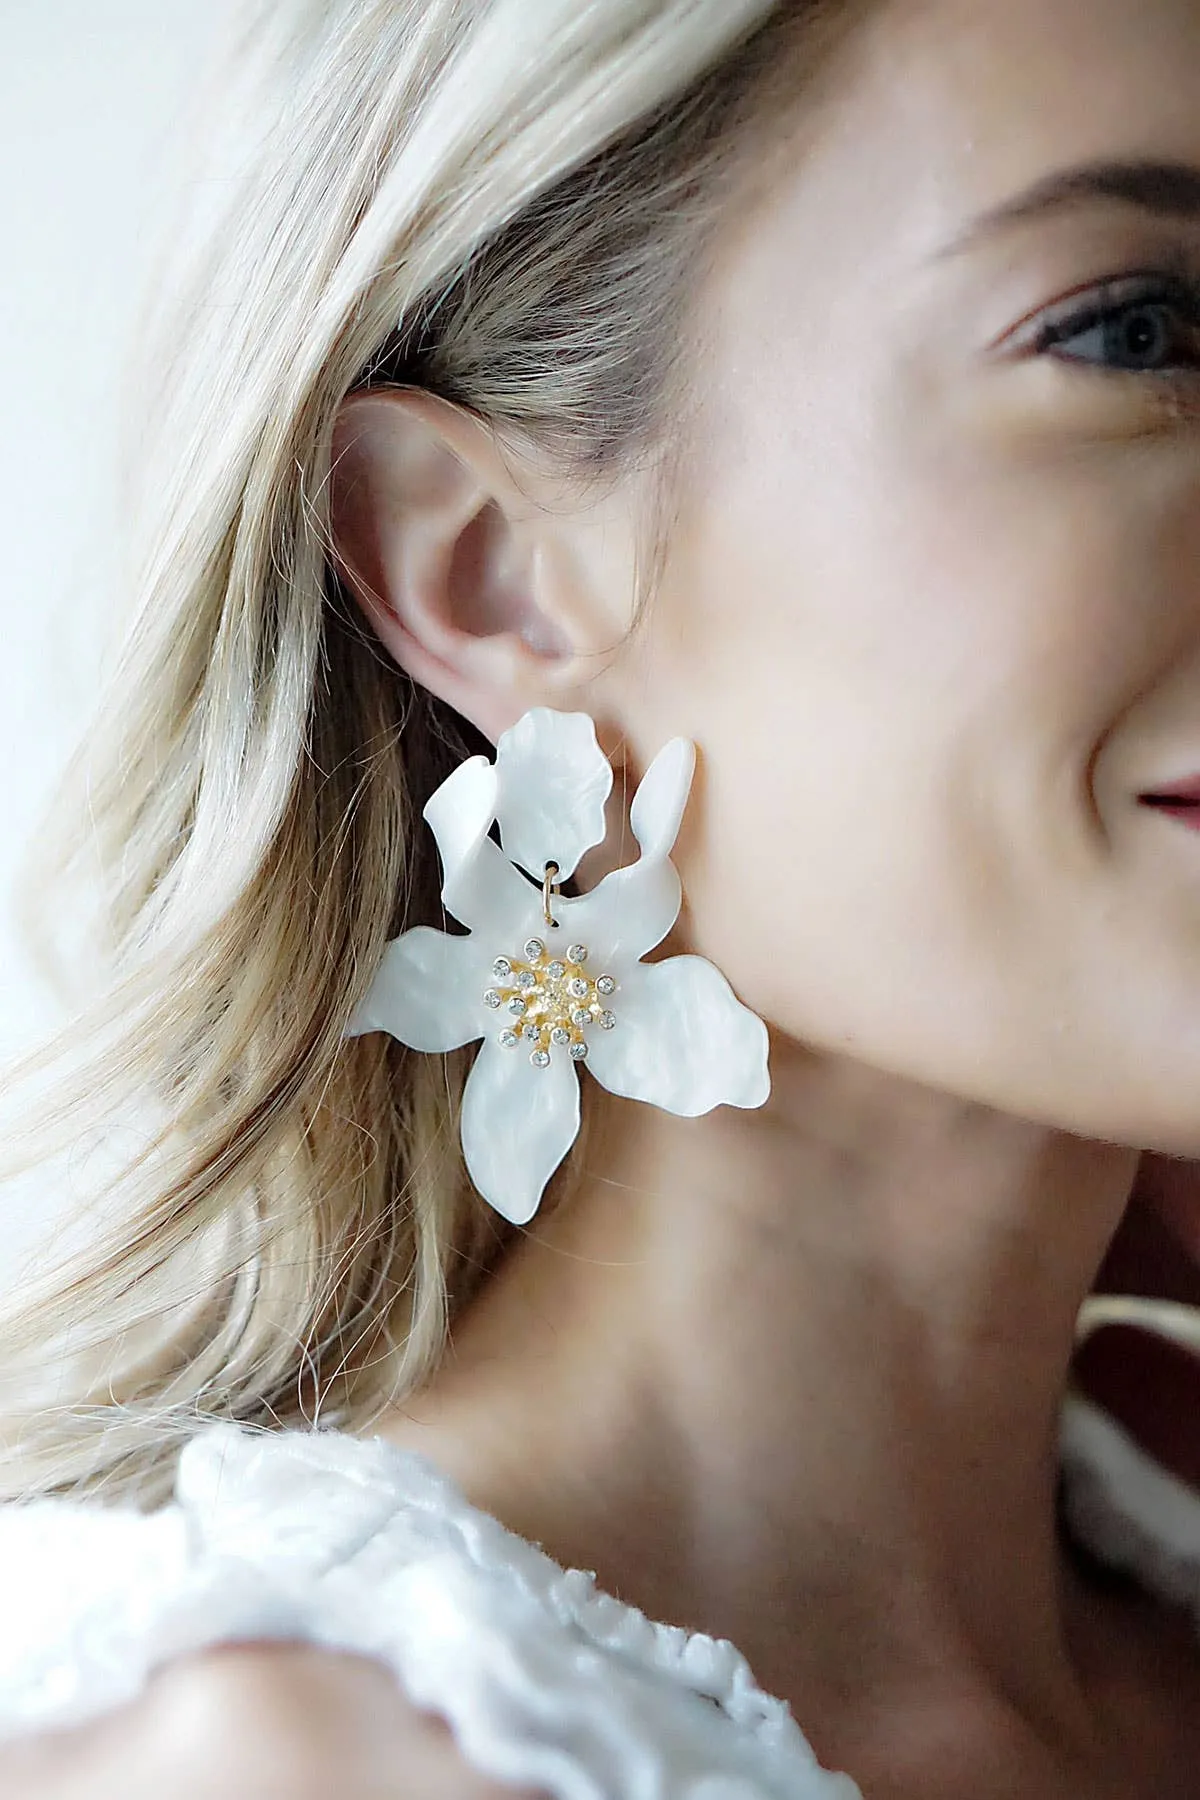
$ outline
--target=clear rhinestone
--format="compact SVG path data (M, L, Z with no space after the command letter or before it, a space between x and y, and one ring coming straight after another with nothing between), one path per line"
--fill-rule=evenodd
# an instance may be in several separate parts
M500 993L493 989L486 991L483 997L485 1005L492 1010L499 1010L502 1004L502 997Z
M570 1051L570 1055L572 1059L578 1062L586 1060L588 1056L588 1047L586 1043L582 1042L576 1042L571 1045Z
M540 940L533 938L525 942L523 954L526 961L532 963L536 962L545 954L545 944Z
M604 997L609 997L617 991L617 983L611 975L603 974L596 981L597 992Z
M550 979L555 980L561 980L565 974L565 966L562 961L556 960L549 964L546 972Z
M580 1029L592 1023L592 1015L590 1009L586 1007L581 1007L573 1010L571 1017L572 1023Z
M540 1042L541 1036L541 1029L535 1024L529 1023L524 1026L523 1031L524 1038L530 1042Z
M504 1049L513 1049L517 1047L520 1041L517 1033L509 1028L500 1033L499 1042Z
M577 966L582 966L588 960L589 950L587 946L579 942L569 947L567 954L567 960Z
M616 1026L617 1022L616 1015L610 1011L601 1012L597 1021L601 1029L606 1031L610 1031Z
M533 1053L530 1059L534 1067L541 1069L545 1069L551 1065L551 1057L548 1051L539 1049Z
M551 1040L553 1044L564 1047L571 1043L571 1033L567 1028L559 1026L554 1028L551 1033Z
M528 970L522 970L517 977L517 986L522 990L527 992L537 986L537 979L534 973Z
M502 957L495 959L492 971L494 978L503 981L508 979L512 974L512 965L509 959Z
M515 1016L520 1017L524 1015L527 1009L526 1001L518 996L514 996L508 1003L507 1009L509 1013Z
M589 985L586 979L581 977L575 977L568 983L568 990L571 996L580 1000L586 999L589 992Z

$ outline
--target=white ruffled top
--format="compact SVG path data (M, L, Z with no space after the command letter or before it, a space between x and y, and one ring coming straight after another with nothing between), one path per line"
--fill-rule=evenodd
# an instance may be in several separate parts
M658 1623L598 1590L591 1575L569 1571L474 1507L424 1459L334 1432L261 1435L218 1425L199 1433L182 1452L174 1502L153 1515L54 1501L0 1508L0 1738L82 1721L133 1699L154 1667L182 1654L241 1639L290 1639L380 1659L416 1706L446 1719L467 1762L494 1780L541 1789L563 1800L862 1800L852 1779L823 1770L785 1704L760 1691L743 1656L729 1643ZM1064 1415L1063 1458L1068 1508L1076 1530L1106 1561L1129 1569L1167 1600L1191 1606L1200 1623L1200 1497L1150 1463L1111 1419L1076 1399Z

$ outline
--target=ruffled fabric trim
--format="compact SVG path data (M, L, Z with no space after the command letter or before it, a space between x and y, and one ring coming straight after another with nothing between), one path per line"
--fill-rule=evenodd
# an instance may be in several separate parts
M153 1667L184 1654L237 1640L298 1640L376 1658L390 1668L414 1704L447 1719L469 1764L498 1781L539 1788L562 1800L862 1800L850 1778L823 1771L785 1704L759 1690L743 1656L729 1643L659 1624L597 1589L592 1576L567 1570L475 1508L420 1457L336 1433L255 1435L220 1425L201 1433L182 1453L175 1504L152 1518L50 1502L0 1512L0 1579L6 1599L0 1655L0 1736L82 1721L136 1696Z
M539 1789L568 1800L863 1800L853 1780L821 1769L785 1704L761 1692L744 1657L730 1643L652 1622L469 1505L455 1487L420 1457L336 1433L261 1435L219 1425L196 1436L181 1456L176 1502L153 1516L53 1502L0 1509L0 1738L80 1722L135 1698L154 1667L179 1656L238 1640L304 1641L385 1663L415 1705L446 1718L468 1763L495 1780ZM1062 1415L1062 1456L1068 1517L1075 1532L1102 1560L1133 1573L1167 1602L1200 1611L1200 1498L1153 1464L1105 1413L1075 1396Z

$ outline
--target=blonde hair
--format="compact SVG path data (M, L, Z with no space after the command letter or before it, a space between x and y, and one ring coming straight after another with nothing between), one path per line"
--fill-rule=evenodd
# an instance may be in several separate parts
M684 301L741 125L781 67L786 33L847 8L729 0L300 0L265 6L236 50L236 69L255 69L258 148L185 298L186 328L159 372L163 419L149 456L157 513L138 581L140 608L103 725L104 761L89 756L87 847L106 871L104 910L113 984L71 1036L71 1130L147 1127L105 1202L103 1229L71 1265L10 1299L1 1332L5 1494L101 1489L151 1502L162 1496L180 1440L203 1418L361 1427L436 1367L452 1310L465 1303L505 1245L499 1226L467 1186L456 1137L464 1059L417 1057L380 1035L344 1042L345 1027L389 940L414 922L439 922L437 863L418 810L474 742L468 729L385 662L332 574L326 502L334 415L349 390L381 382L413 383L553 445L572 468L598 478L669 442ZM61 1137L61 1096L45 1116Z

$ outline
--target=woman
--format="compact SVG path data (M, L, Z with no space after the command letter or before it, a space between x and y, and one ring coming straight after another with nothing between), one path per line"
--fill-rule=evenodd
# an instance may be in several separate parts
M272 9L260 49L279 74L254 180L229 213L163 398L175 433L154 466L166 507L91 809L107 850L117 991L98 1008L77 1093L93 1128L157 1111L119 1184L109 1244L7 1322L8 1493L85 1496L5 1517L10 1621L8 1792L157 1794L584 1795L1191 1797L1200 1791L1200 1671L1186 1602L1200 1595L1194 1436L1179 1415L1134 1418L1131 1341L1111 1333L1082 1373L1158 1460L1091 1404L1063 1406L1088 1293L1162 1264L1158 1292L1194 1301L1196 1115L1200 1076L1200 588L1200 18L1190 0L902 0L781 6L766 0L345 0ZM550 1049L538 1088L521 1037L563 927L638 850L659 900L613 995L615 1050L605 1050L597 962L574 957L593 1077ZM492 1008L517 1045L486 1036L477 1101L458 1104L486 1022L455 1026L453 917L484 939L478 871L544 909L546 945L497 940ZM571 853L513 849L544 797L570 789ZM182 1445L181 1505L142 1519L85 1500L165 1498ZM1192 1365L1160 1341L1153 1390L1171 1398ZM243 1428L317 1424L324 1435L256 1438Z

